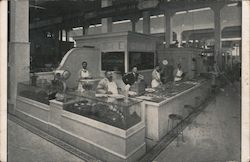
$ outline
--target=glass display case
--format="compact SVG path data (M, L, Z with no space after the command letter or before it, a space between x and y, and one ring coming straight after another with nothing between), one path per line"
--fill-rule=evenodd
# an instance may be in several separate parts
M95 92L93 91L77 92L67 92L67 97L74 98L74 101L65 102L63 109L70 112L101 122L108 124L121 129L126 130L131 127L135 125L141 121L141 101L134 99L128 98L127 100L119 95L104 95L96 96Z
M154 102L159 103L165 100L181 93L195 86L196 85L200 84L206 80L201 78L197 80L189 80L173 83L175 82L168 83L164 85L162 85L154 89L150 88L147 88L145 93L141 96L137 97L137 98L145 100Z
M37 101L45 104L49 105L49 100L54 99L57 92L57 86L53 84L47 82L43 83L32 84L29 82L20 82L22 83L18 83L18 87L17 94L20 96Z

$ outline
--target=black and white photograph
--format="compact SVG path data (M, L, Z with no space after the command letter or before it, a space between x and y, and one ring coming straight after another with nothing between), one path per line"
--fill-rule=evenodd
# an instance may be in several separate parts
M1 157L0 162L249 162L249 83L249 14L250 0L245 0L0 0L0 10L6 16L0 19L0 36L1 64L5 70L1 69L1 78L5 78L0 85L3 92L0 97L6 100L5 104L1 101Z

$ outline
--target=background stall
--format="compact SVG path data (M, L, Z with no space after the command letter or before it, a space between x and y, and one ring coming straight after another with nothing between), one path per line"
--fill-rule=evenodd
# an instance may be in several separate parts
M177 64L181 64L183 72L187 75L184 76L189 79L191 79L193 78L192 74L195 67L196 69L196 73L199 74L202 68L202 58L201 56L202 50L197 48L168 48L166 49L157 51L158 56L158 60L162 60L167 59L170 65L174 66L175 69L177 66ZM194 64L193 59L195 59L195 63Z
M131 70L133 66L137 66L140 74L144 75L146 83L149 84L151 81L151 73L156 63L156 44L157 38L146 34L137 33L128 31L129 32L119 32L107 33L95 35L88 35L75 37L77 47L94 47L99 50L97 54L101 57L100 63L94 64L97 62L88 62L91 64L100 65L101 75L103 75L103 72L107 70L114 71L119 71L121 74L126 73Z

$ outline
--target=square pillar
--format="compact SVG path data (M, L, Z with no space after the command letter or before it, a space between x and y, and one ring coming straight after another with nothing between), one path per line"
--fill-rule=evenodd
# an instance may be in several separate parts
M143 33L146 34L150 34L150 12L148 11L144 11L143 14Z
M136 22L135 21L131 21L132 25L131 23L132 27L131 31L133 32L136 32Z
M70 41L69 40L69 36L68 35L69 29L66 29L65 32L66 42Z
M137 23L139 19L135 20L137 19L131 19L131 26L132 26L131 30L132 32L136 32L136 23Z
M89 25L84 24L83 27L83 33L81 34L85 35L89 35L88 34Z
M108 18L103 18L101 21L102 25L101 30L102 33L105 33L112 32L112 18L110 17ZM112 5L112 0L102 0L101 5L102 8L107 7Z
M55 49L56 57L54 58L54 62L58 62L59 60L59 48L60 44L59 46L60 42L59 38L60 40L60 35L59 30L60 30L58 26L55 26L52 32L54 33L55 45Z
M221 69L222 65L222 57L221 50L222 46L221 39L222 34L221 23L221 10L223 6L224 5L215 5L217 6L212 6L211 9L213 10L214 14L214 37L215 41L214 50L214 61L216 61Z
M104 18L100 21L102 22L101 32L103 33L107 33L112 32L112 18Z
M178 46L179 48L182 42L182 37L181 32L176 32L177 36L178 43L179 42Z
M132 15L134 16L130 18L132 28L131 29L132 32L136 32L136 24L139 20L140 16L138 15Z
M9 54L9 63L8 61L9 75L8 82L9 86L7 87L10 87L8 91L9 95L8 102L13 105L15 110L16 97L17 95L17 86L18 82L20 82L29 81L30 75L29 76L30 68L30 54L29 31L29 0L23 0L21 1L11 1L10 4L10 31Z
M165 37L166 47L170 47L169 46L171 43L173 38L172 29L172 18L174 14L174 12L170 10L165 10L164 14L165 18L165 29L164 27L165 31Z

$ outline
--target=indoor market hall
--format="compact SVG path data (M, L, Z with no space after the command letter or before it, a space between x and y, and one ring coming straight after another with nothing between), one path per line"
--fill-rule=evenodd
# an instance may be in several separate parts
M243 57L242 12L245 1L217 0L69 0L60 1L46 0L17 0L8 2L8 59L7 156L8 162L192 162L241 162L242 158L242 95L242 81L241 70Z

